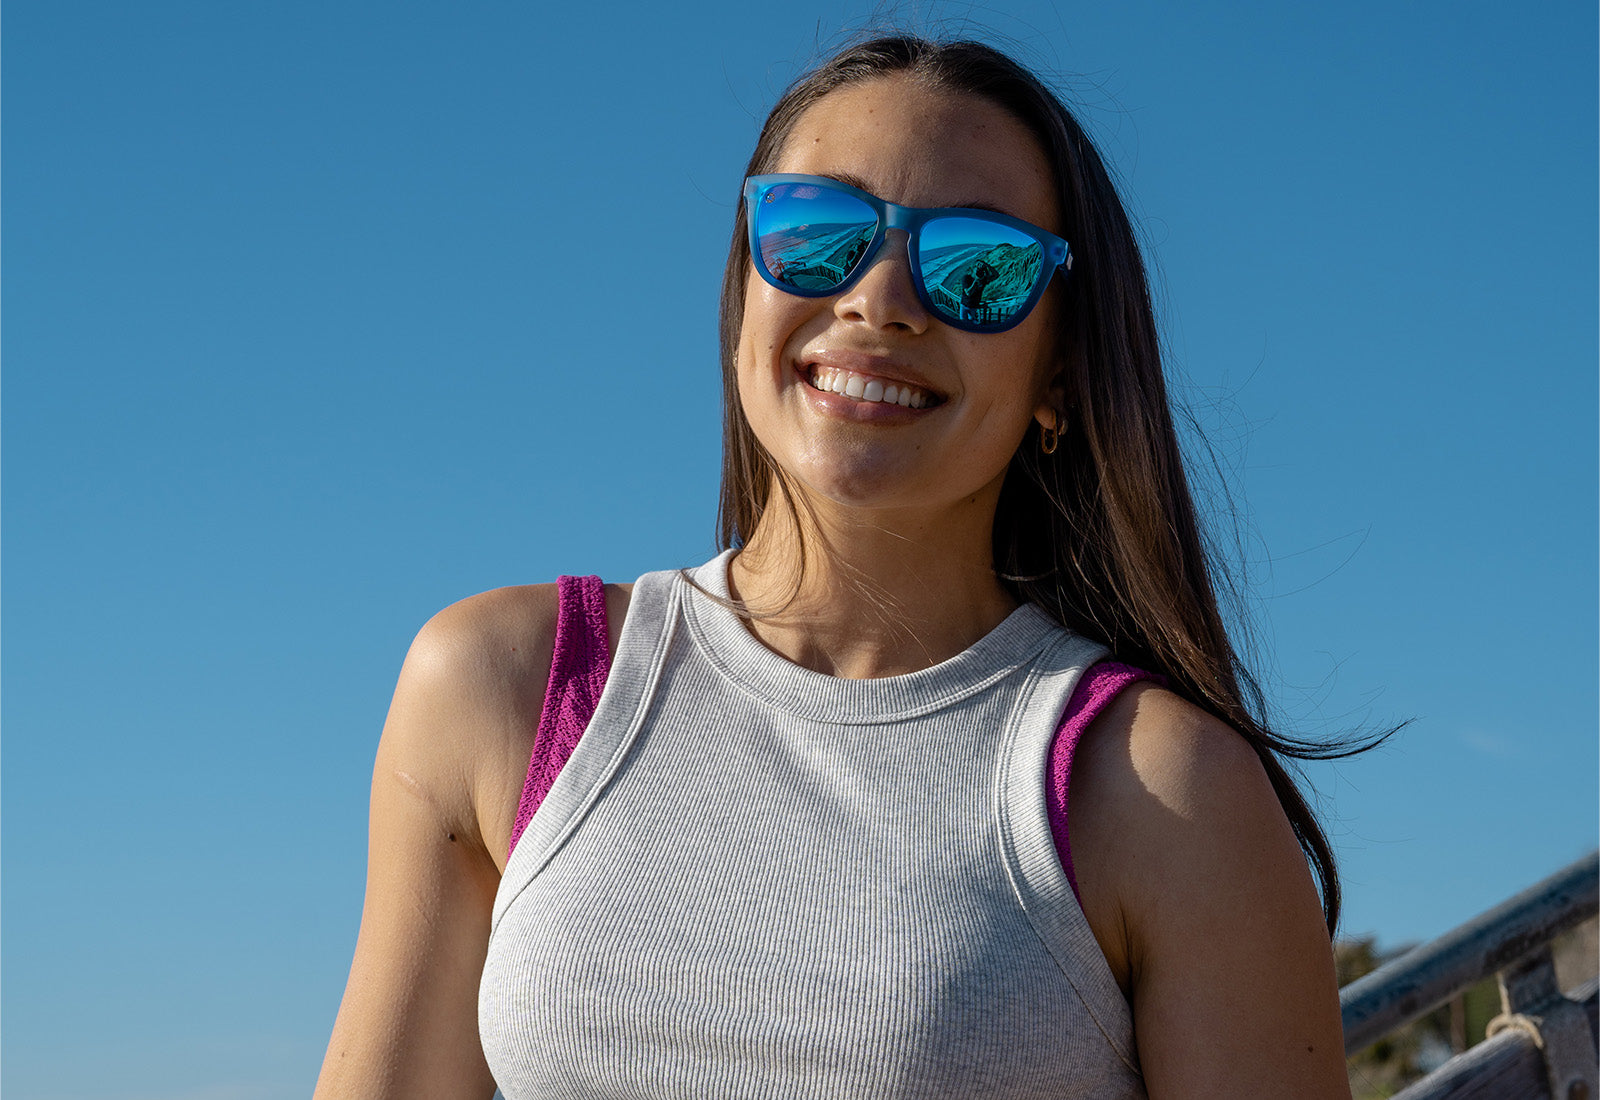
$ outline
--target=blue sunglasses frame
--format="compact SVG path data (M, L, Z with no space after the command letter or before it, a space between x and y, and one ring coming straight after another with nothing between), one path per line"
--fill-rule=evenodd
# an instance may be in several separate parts
M1031 223L995 211L973 208L922 208L901 206L834 179L806 174L765 174L746 177L743 193L751 259L761 279L776 289L801 297L827 297L844 292L865 273L892 228L905 231L913 286L920 302L935 317L957 329L983 334L1003 332L1021 323L1036 305L1058 270L1070 272L1073 260L1067 241ZM926 286L919 246L923 226L942 219L988 222L1011 230L1042 246L1042 262L1032 290L1012 312L999 322L971 320L937 301ZM783 281L768 269L758 233L758 212L775 188L784 185L805 185L856 198L876 213L876 227L868 245L836 284L821 288L802 288Z

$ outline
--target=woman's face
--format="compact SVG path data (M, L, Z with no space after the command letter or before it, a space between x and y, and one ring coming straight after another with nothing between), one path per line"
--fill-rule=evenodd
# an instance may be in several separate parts
M815 497L858 508L924 509L966 504L994 506L1005 471L1031 419L1054 426L1047 390L1054 372L1051 289L1021 325L997 334L968 333L945 324L926 312L912 286L904 233L896 230L857 281L833 297L803 298L775 289L749 270L738 355L739 399L755 434L781 468ZM1029 131L1011 115L986 100L930 88L904 76L892 76L833 91L802 114L771 171L835 177L891 202L916 207L985 207L1060 233L1050 167ZM924 407L870 399L890 387L912 387ZM828 383L858 377L861 398L830 391Z

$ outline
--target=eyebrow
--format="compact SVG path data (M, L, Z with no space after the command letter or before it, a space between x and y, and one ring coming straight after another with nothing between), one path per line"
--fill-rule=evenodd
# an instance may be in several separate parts
M1002 209L992 204L980 200L957 203L951 206L934 208L924 207L918 209L970 209L981 210L1004 215L1010 217L1020 217L1010 211ZM850 173L840 172L825 173L827 177L878 197L869 185L862 179Z

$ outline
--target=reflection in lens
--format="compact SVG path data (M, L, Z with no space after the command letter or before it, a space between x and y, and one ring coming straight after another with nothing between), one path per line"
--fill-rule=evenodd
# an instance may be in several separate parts
M928 295L937 309L956 320L983 326L1003 325L1015 318L1037 286L1044 254L1041 244L1028 235L1007 225L981 219L955 216L936 218L923 226L919 242L919 260Z
M801 291L829 291L843 284L864 255L877 229L877 213L857 197L814 184L779 184L764 192L757 210L756 227L762 263L772 278Z

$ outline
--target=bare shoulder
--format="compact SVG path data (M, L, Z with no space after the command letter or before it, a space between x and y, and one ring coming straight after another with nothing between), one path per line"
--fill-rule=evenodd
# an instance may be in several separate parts
M438 814L442 826L494 853L505 794L519 754L525 766L543 697L553 645L557 603L554 584L495 589L455 603L432 617L419 631L403 664L380 745L375 784L390 778L427 803Z
M1100 850L1115 858L1139 853L1135 866L1120 858L1105 860L1107 873L1120 866L1129 873L1117 876L1119 893L1132 902L1158 878L1170 885L1170 874L1205 880L1218 859L1230 865L1266 846L1287 852L1300 863L1299 847L1257 753L1240 734L1210 714L1165 689L1141 683L1124 691L1090 727L1075 760L1071 803L1075 861L1081 853L1092 864L1099 863Z
M1147 683L1131 688L1103 714L1086 746L1089 769L1117 795L1117 824L1138 840L1162 842L1162 851L1180 850L1169 859L1174 871L1201 853L1233 860L1266 844L1285 845L1299 861L1299 849L1259 756L1242 735L1212 715L1171 692Z
M444 608L423 625L408 652L401 677L433 691L447 691L470 700L526 692L525 674L542 662L547 666L553 645L557 606L556 586L552 583L501 588L474 595Z
M1172 693L1148 684L1129 689L1092 725L1074 765L1071 800L1073 850L1087 917L1133 1007L1141 1057L1151 1096L1347 1096L1331 950L1314 880L1257 751L1236 730Z
M545 694L554 649L558 602L555 583L498 588L457 602L432 617L417 634L402 669L379 752L416 765L400 781L427 785L413 791L433 803L445 822L458 825L502 866ZM614 648L632 586L608 585L607 602Z

